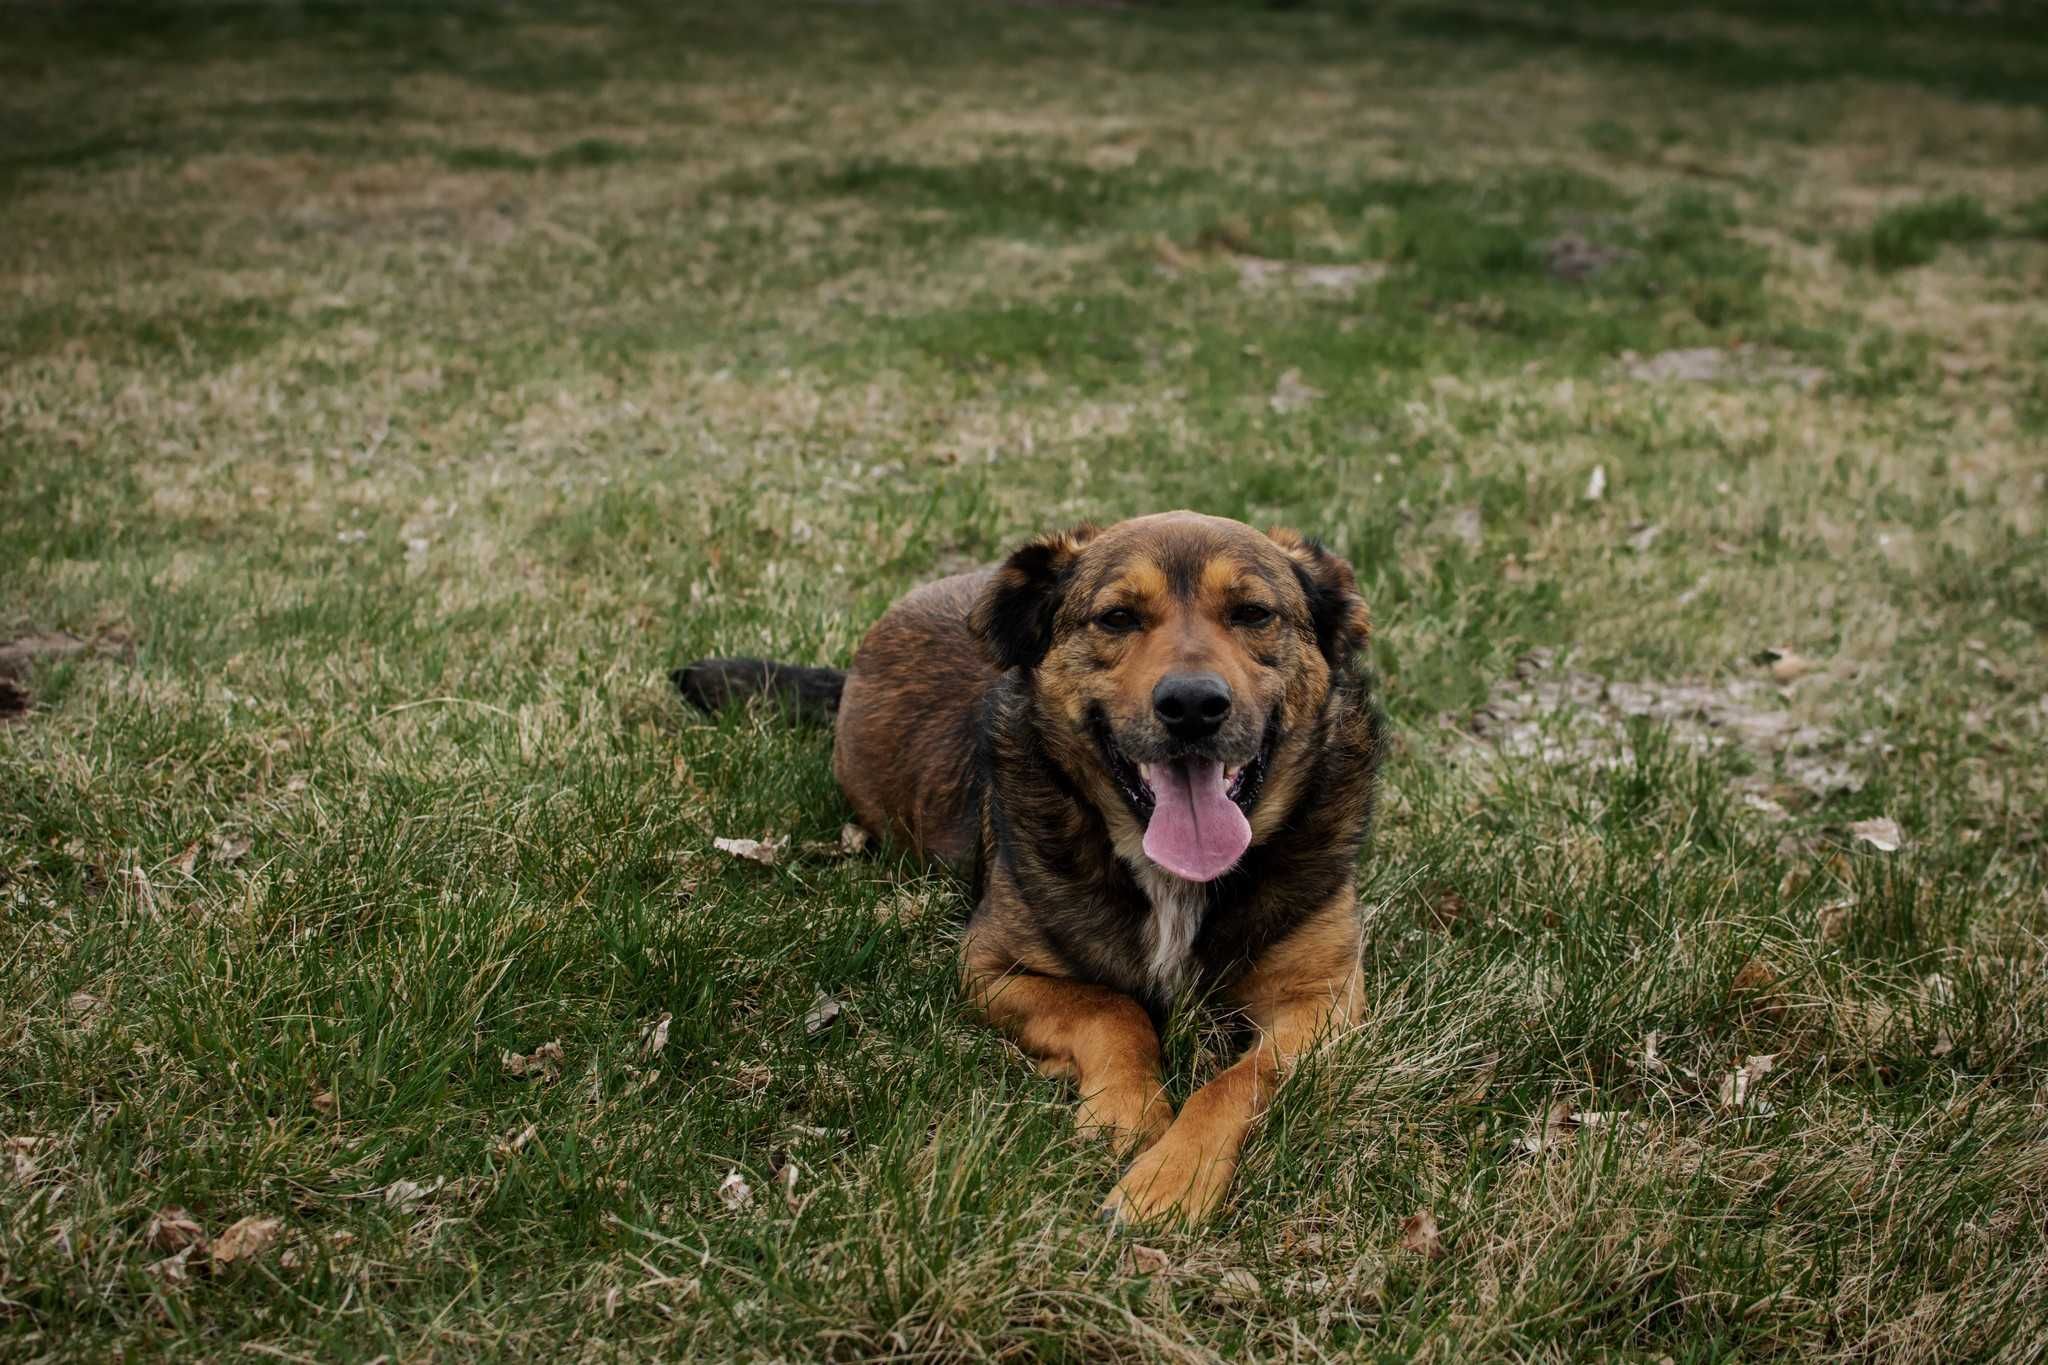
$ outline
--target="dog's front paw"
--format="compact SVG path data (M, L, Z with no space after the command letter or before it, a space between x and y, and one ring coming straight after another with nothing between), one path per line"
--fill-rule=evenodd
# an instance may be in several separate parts
M1164 1136L1133 1162L1102 1207L1103 1217L1119 1223L1130 1224L1169 1220L1191 1225L1207 1218L1220 1203L1237 1165L1234 1155L1217 1151L1183 1123L1169 1127Z
M1105 1087L1082 1098L1077 1117L1078 1128L1084 1135L1109 1137L1120 1152L1137 1153L1149 1149L1170 1129L1175 1113L1156 1080L1139 1083Z

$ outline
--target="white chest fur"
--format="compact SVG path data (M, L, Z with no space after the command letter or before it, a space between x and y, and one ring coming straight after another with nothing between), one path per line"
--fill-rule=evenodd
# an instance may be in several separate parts
M1171 995L1180 988L1192 967L1192 949L1206 910L1206 888L1166 873L1148 860L1142 860L1135 871L1152 907L1144 931L1148 974L1161 995Z

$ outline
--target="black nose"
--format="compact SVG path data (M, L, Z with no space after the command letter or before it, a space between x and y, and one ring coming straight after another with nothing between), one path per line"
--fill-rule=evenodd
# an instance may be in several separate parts
M1174 738L1186 741L1199 740L1215 733L1231 709L1232 697L1228 684L1216 674L1204 672L1167 675L1155 687L1152 697L1155 714Z

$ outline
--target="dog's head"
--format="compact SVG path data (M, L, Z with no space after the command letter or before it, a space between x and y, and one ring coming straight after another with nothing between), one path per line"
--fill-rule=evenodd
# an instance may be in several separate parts
M1141 855L1183 879L1208 882L1229 870L1255 838L1267 836L1293 799L1303 744L1333 680L1367 639L1368 617L1349 565L1291 530L1264 533L1227 519L1177 512L1125 521L1102 531L1088 525L1042 537L1016 550L995 574L976 610L975 627L999 667L1029 669L1040 713L1061 765L1081 778L1127 857Z

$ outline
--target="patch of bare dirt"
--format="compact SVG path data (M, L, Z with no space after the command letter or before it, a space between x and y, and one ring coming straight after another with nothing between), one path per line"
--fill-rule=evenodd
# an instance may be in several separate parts
M1794 363L1783 352L1749 347L1699 347L1664 351L1645 359L1629 351L1621 359L1629 377L1648 383L1729 383L1753 385L1785 382L1807 391L1815 388L1830 376L1825 368Z
M1600 770L1632 764L1636 760L1628 723L1642 718L1662 725L1677 743L1700 754L1736 747L1757 759L1758 771L1734 779L1746 807L1774 820L1788 818L1785 803L1857 791L1863 783L1852 760L1878 744L1875 734L1848 738L1827 727L1802 719L1787 705L1789 694L1774 677L1636 682L1606 679L1584 671L1556 668L1553 651L1536 650L1519 660L1515 669L1459 727L1503 757Z

